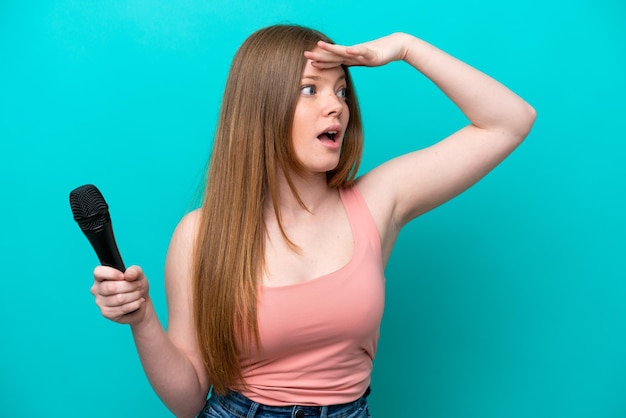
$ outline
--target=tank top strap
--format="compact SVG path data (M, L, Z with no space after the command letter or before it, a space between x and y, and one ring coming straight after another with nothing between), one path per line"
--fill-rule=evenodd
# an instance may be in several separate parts
M381 245L380 234L366 202L355 184L346 188L340 188L339 192L350 223L355 241L355 246L359 247L363 245L374 251L377 256L381 257Z

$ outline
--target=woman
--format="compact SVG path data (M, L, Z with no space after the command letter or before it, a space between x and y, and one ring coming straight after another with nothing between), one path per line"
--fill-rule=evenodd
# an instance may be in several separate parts
M302 27L281 25L263 29L250 36L236 53L227 82L202 207L184 217L173 234L167 258L165 275L169 315L167 334L160 324L149 297L148 282L139 266L130 267L124 274L109 267L96 267L92 291L105 318L130 325L143 366L155 391L176 416L194 417L202 410L210 388L214 389L202 413L205 417L274 416L369 417L365 395L368 389L384 302L384 267L400 230L407 222L454 197L480 179L517 147L528 133L536 117L533 108L501 84L412 35L398 33L351 47L332 44L323 34ZM359 111L348 69L352 65L379 66L401 59L433 81L465 113L471 124L432 146L391 160L355 180L362 148L362 131Z

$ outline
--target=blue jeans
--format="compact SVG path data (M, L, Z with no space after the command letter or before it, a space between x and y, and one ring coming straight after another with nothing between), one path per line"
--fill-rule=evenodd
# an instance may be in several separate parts
M365 395L355 401L346 404L327 406L301 406L297 405L289 406L269 406L257 403L237 392L230 392L224 396L213 394L207 402L204 408L197 418L311 418L315 417L320 418L370 418L367 402Z

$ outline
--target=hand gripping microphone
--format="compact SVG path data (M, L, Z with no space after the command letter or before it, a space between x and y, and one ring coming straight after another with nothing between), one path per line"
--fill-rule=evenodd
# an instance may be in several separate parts
M77 223L93 247L102 265L112 267L123 272L126 270L115 241L108 206L101 193L94 185L87 184L79 187L70 192L70 204L74 219Z

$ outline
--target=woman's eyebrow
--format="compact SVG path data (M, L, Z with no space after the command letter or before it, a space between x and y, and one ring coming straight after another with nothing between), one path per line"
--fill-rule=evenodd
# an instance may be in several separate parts
M306 75L306 74L302 76L302 80L307 79L311 80L316 81L326 80L327 78L328 77L324 77L315 75ZM344 79L346 79L345 75L340 75L342 76L337 77L336 81L346 80Z

